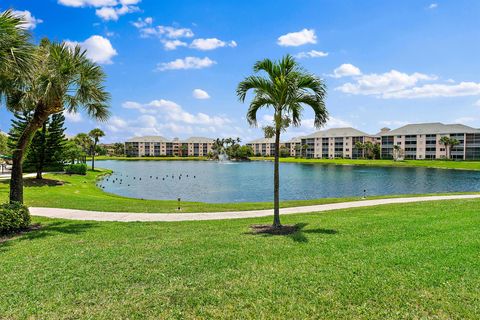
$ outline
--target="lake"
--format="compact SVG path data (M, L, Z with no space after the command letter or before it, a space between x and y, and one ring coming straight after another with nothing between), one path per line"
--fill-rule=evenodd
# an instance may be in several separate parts
M273 201L273 163L268 161L220 163L212 161L135 161L106 160L97 162L99 167L111 169L115 172L97 184L105 191L127 197L148 199L169 200L180 198L184 201L195 201L215 203L230 202L256 202ZM344 166L313 164L280 163L280 199L285 200L302 200L332 197L362 196L365 189L367 195L412 194L445 192L480 191L480 172L476 171L451 170L422 168L369 167L363 166Z

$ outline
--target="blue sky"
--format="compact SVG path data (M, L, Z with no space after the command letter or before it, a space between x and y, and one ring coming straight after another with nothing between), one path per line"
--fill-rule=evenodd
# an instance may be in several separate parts
M106 123L96 123L83 114L67 115L67 132L73 135L99 126L106 131L105 142L121 141L135 135L160 135L171 137L205 136L209 137L240 136L245 141L262 136L261 128L249 128L244 117L248 105L239 103L235 95L236 84L251 72L254 61L268 57L276 59L287 53L294 54L305 68L323 78L328 86L327 107L332 117L326 127L351 126L374 134L382 127L394 128L409 122L459 122L480 128L480 1L465 1L357 1L353 0L307 1L225 1L81 0L1 0L0 9L12 8L27 16L36 42L44 36L53 40L79 44L87 49L92 60L102 64L108 76L106 85L112 96L111 104L112 118ZM302 128L289 128L286 138L313 132L311 112L305 111ZM0 108L0 129L8 132L11 114ZM260 114L261 124L270 123L270 112Z

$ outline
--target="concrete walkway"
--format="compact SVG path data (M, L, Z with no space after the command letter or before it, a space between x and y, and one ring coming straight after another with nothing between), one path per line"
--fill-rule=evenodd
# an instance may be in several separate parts
M210 220L233 219L263 217L273 215L273 209L264 210L223 212L201 213L133 213L111 212L103 212L68 209L31 207L30 211L32 215L53 218L57 218L77 220L110 221L128 222L141 221L145 222L160 221L166 222L173 221L187 221ZM280 210L281 215L327 211L341 209L355 208L388 204L393 204L419 202L462 199L473 199L480 198L480 194L474 195L460 195L438 196L413 197L367 200L307 206L286 208Z

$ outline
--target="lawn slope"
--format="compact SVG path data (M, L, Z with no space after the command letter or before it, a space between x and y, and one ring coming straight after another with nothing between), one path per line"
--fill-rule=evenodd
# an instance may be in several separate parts
M283 223L302 225L302 230L291 236L261 236L248 234L250 223L269 223L271 218L199 222L165 223L106 223L69 221L34 218L35 222L42 222L43 229L0 244L0 317L8 319L27 318L51 319L72 318L119 319L189 319L212 318L249 319L306 319L407 319L424 318L447 319L478 319L480 315L480 200L451 200L440 202L392 205L283 217Z

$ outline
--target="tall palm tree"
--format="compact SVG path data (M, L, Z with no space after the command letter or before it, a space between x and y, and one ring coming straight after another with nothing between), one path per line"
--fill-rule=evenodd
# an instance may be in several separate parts
M277 62L267 59L256 62L253 68L254 73L265 73L265 76L253 75L244 79L237 87L237 95L240 101L244 102L248 92L252 90L254 95L247 112L247 120L251 126L257 126L257 111L263 108L272 108L274 112L273 129L275 140L274 175L274 217L273 226L277 228L281 226L279 212L279 164L280 138L281 132L286 130L289 125L299 126L301 122L302 112L306 105L314 111L314 126L319 127L324 125L328 119L328 113L325 106L326 88L324 81L301 68L292 56L287 55Z
M92 154L92 170L95 170L94 166L95 164L95 159L96 147L98 143L100 138L105 136L105 134L101 129L97 128L90 130L89 134L88 134L93 141L92 151L91 156Z
M7 106L11 109L22 109L32 111L33 116L20 136L13 152L12 167L12 173L10 185L10 202L23 202L23 192L22 165L25 152L29 145L33 134L40 128L50 115L65 111L76 112L80 108L84 109L91 117L101 121L107 119L109 115L108 106L110 96L102 85L106 77L101 67L91 61L86 56L86 52L77 47L71 48L64 43L52 43L44 38L35 50L38 58L32 67L32 76L28 81L25 86L7 95Z
M30 34L25 27L26 20L13 14L12 10L8 10L0 13L0 99L4 100L11 90L16 87L23 85L23 81L30 75L32 63L35 57L33 47L30 41Z
M397 161L399 157L401 148L400 145L396 144L393 147L393 152L394 160Z
M451 159L452 156L451 155L452 149L456 146L460 144L460 143L457 139L453 138L450 138L449 141L449 158Z
M446 136L442 136L439 140L439 144L444 145L445 149L445 158L449 159L449 153L448 151L450 143L450 137Z

